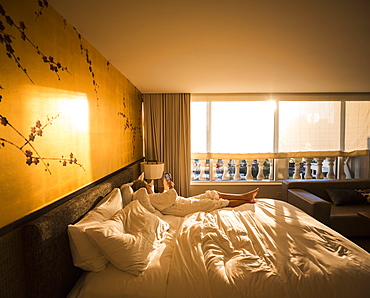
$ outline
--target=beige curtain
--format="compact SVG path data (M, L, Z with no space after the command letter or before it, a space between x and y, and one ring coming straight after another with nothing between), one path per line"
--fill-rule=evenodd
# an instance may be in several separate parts
M165 172L171 173L173 177L176 189L181 196L187 197L189 192L191 155L190 152L190 94L144 94L144 126L145 154L146 160L157 160L165 163Z

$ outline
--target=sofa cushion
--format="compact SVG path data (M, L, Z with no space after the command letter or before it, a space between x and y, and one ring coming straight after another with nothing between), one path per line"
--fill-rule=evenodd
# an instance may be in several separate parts
M364 196L354 189L335 189L327 188L326 190L330 198L335 206L342 205L347 205L362 204L366 203L366 200Z
M370 189L356 189L357 193L358 191L363 197L364 195L364 197L369 204L370 202Z

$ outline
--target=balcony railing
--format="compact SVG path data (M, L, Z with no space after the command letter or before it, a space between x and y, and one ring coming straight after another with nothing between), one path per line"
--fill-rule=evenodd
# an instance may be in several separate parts
M212 158L206 158L208 154L192 154L192 175L191 179L194 181L207 181L209 182L216 181L276 181L286 179L353 179L348 163L351 157L350 154L346 154L326 155L322 152L317 154L317 157L311 156L314 154L308 154L308 157L304 157L302 153L297 154L293 157L273 158L269 158L268 154L257 154L256 158L250 157L243 159L238 155L236 159L231 153L224 157L217 154L213 154Z

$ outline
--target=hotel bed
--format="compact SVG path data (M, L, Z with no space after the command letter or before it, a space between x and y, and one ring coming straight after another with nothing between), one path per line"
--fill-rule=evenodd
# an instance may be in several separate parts
M248 204L235 208L223 208L208 212L198 212L182 217L163 215L157 212L149 212L141 206L146 202L139 199L129 203L126 195L129 188L121 187L136 178L137 169L129 166L77 193L24 227L23 243L28 297L139 297L368 297L370 280L370 254L342 236L296 208L283 201L259 198L255 204ZM137 253L132 249L117 255L114 250L118 245L108 245L104 232L111 222L107 221L118 212L116 219L126 224L116 225L117 229L135 230L145 221L145 229L140 232L149 241L141 241ZM82 259L76 259L76 250L71 254L76 244L71 241L72 226L83 227L85 218L85 227L89 226L91 241L86 232L80 232L88 246L77 245L79 250L87 248L81 255ZM95 226L86 220L94 213ZM98 244L106 251L107 257L100 252ZM115 204L107 204L113 196Z
M255 204L246 204L233 208L226 207L207 212L203 211L192 213L182 217L163 214L146 206L147 202L134 197L128 183L123 185L115 188L103 198L101 202L83 218L76 223L68 226L69 238L74 264L85 271L71 291L68 297L274 297L368 297L370 280L370 254L344 237L293 206L283 201L263 198L257 198Z

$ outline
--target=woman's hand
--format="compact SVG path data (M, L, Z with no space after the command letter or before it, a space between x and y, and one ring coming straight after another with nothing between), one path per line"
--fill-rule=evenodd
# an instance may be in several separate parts
M174 184L175 185L173 181L171 180L172 181L168 181L165 177L164 175L163 177L163 181L164 189L165 191L170 189L174 188ZM172 177L171 178L172 180Z
M153 193L152 186L151 185L147 183L145 187L146 187L147 191L148 194L152 194Z

